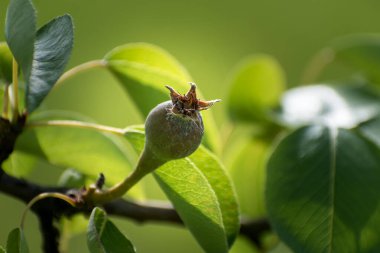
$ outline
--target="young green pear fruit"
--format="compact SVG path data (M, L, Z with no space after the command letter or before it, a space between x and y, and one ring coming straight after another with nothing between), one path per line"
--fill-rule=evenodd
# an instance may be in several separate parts
M145 130L146 136L144 149L140 157L135 169L124 181L105 191L98 189L94 192L87 192L88 197L95 203L103 203L122 196L132 187L146 175L152 172L168 161L183 158L192 154L200 145L204 131L203 121L199 111L208 109L215 103L221 100L202 101L198 99L196 93L196 85L190 82L191 88L185 95L181 95L169 86L166 86L170 92L171 101L167 101L160 104L153 108L147 117L145 124Z
M203 123L200 111L207 109L220 100L202 101L197 99L196 90L196 85L192 82L190 89L185 95L181 95L169 86L165 86L170 90L171 101L167 101L160 104L153 108L147 117L145 124L146 139L145 144L145 148L151 151L158 159L166 161L183 158L190 155L197 149L201 142L204 131Z

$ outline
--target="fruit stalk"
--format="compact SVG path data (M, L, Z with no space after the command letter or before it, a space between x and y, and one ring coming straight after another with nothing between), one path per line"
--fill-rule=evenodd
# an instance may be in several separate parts
M221 100L203 101L198 99L196 93L196 85L190 82L191 88L185 95L181 95L169 86L165 86L169 89L171 100L162 103L153 108L147 117L145 124L145 130L146 136L144 149L140 157L135 169L125 180L109 189L104 191L93 186L84 194L83 199L92 201L95 204L100 204L123 196L132 187L146 175L152 172L162 165L169 161L186 157L192 154L199 146L203 137L204 129L203 123L200 111L208 109L215 103Z

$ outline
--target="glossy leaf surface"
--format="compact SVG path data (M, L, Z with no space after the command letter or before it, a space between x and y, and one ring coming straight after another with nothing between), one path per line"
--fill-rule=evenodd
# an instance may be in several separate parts
M11 0L8 7L7 11L5 29L5 35L7 43L15 58L17 62L21 68L24 75L24 79L28 81L30 74L33 60L34 46L36 34L36 15L35 10L30 0Z
M7 245L6 252L9 253L27 253L29 252L26 240L25 239L23 232L20 228L16 228L9 233L7 241Z
M134 253L136 252L132 244L117 228L112 222L108 220L105 212L101 208L95 207L91 214L87 231L87 244L89 249L91 253Z
M308 124L321 124L339 127L351 128L376 116L380 111L380 105L378 102L380 97L377 91L365 86L352 85L348 86L337 86L315 85L296 88L290 90L285 93L282 99L281 108L279 117L282 122L289 126L300 126Z
M318 126L311 126L299 129L282 140L271 157L268 164L267 191L267 206L270 219L275 230L283 241L295 252L321 253L326 252L375 252L380 250L380 210L379 203L380 185L378 181L380 177L380 161L379 150L372 144L352 130L337 129Z
M233 76L228 99L228 107L231 118L240 121L255 121L268 120L270 109L278 105L280 97L285 89L285 79L283 71L280 65L273 57L266 55L255 55L245 60L238 65Z
M187 159L198 168L203 173L214 192L215 192L222 215L223 224L229 247L232 245L239 231L240 226L238 205L237 204L236 195L230 179L225 170L225 169L216 156L209 151L205 147L201 146L189 157Z
M161 187L169 199L174 205L179 214L186 225L206 252L227 252L230 245L231 246L239 230L239 213L235 194L229 179L219 161L204 147L199 147L190 157L169 162L158 169L154 174ZM131 131L126 133L126 137L136 149L140 153L143 147L144 137L143 132Z
M49 92L62 73L71 53L73 42L73 25L71 17L68 14L54 19L38 30L36 38L35 49L31 74L29 81L27 82L26 103L28 112L30 113L36 109Z

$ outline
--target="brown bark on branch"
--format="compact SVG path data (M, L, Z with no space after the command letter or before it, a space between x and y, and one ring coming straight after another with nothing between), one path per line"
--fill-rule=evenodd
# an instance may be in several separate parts
M103 205L104 210L110 215L128 218L140 223L151 222L159 222L183 225L182 221L175 209L169 205L159 205L156 203L138 203L122 199L118 199ZM84 206L81 208L74 208L66 203L59 199L44 199L37 203L32 209L40 219L41 230L44 236L44 243L43 247L46 252L58 252L51 249L55 247L57 249L57 242L59 234L53 226L53 218L58 219L63 216L69 217L74 214L79 213L90 214L92 206ZM66 188L56 187L45 187L12 177L8 175L1 169L0 172L0 191L10 196L20 200L26 203L39 194L45 192L57 192L64 193L73 191ZM246 219L241 219L241 225L240 234L246 237L258 247L261 247L260 238L265 232L270 231L269 221L266 218L254 220ZM55 240L53 240L52 235L55 235ZM46 223L49 221L51 226Z
M48 198L38 202L32 207L32 211L37 215L40 223L40 227L43 239L43 248L44 252L54 253L58 251L59 231L54 225L54 220L64 216L69 217L77 213L82 213L89 214L93 207L87 203L83 203L81 207L75 208L60 199ZM138 203L129 201L122 199L119 199L106 203L102 206L109 215L113 215L128 218L140 223L147 222L161 222L182 225L184 224L178 214L172 206L168 205L159 205L152 203ZM51 187L39 185L28 181L16 178L5 173L1 166L0 167L0 192L27 203L39 194L46 192L57 192L66 194L74 198L80 195L81 190L58 187ZM13 150L16 139L21 132L25 121L25 117L20 117L20 121L16 125L12 125L7 119L0 118L0 165L9 157ZM271 230L267 219L251 220L244 218L241 222L240 234L248 238L252 243L261 249L260 238L264 232Z

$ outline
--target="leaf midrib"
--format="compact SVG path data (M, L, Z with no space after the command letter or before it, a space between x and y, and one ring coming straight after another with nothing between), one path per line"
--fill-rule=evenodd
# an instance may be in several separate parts
M330 192L331 196L330 205L331 206L330 210L330 214L329 230L328 249L327 253L332 253L333 249L332 247L333 241L334 226L335 206L335 199L336 177L336 167L337 147L337 143L338 129L333 127L331 127L330 129L329 127L330 135L330 150L331 154L330 169Z
M209 189L211 189L215 199L217 200L216 203L219 218L218 220L215 220L216 223L217 221L219 226L220 225L225 234L224 220L220 205L219 200L216 193L213 188L206 176L200 168L188 157L185 158L185 159L203 178L207 185ZM219 222L218 221L219 219Z
M127 67L131 67L135 68L139 70L143 70L150 73L151 74L155 74L178 81L179 83L182 82L190 81L191 77L186 75L186 76L181 77L180 75L172 74L171 72L164 70L161 68L155 67L141 63L132 61L124 60L108 60L107 63L108 66L121 67L125 66ZM190 80L184 80L184 78L188 78Z

